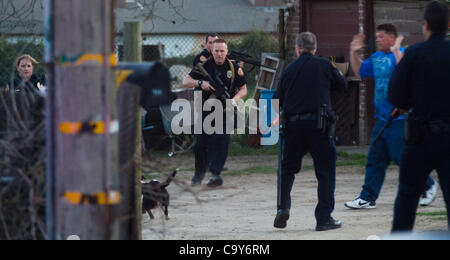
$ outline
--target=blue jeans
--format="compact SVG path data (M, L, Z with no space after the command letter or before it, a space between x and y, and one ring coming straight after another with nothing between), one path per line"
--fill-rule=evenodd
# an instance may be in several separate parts
M404 135L404 130L405 120L395 120L385 131L377 143L371 146L368 155L368 161L366 167L365 182L361 193L360 198L366 201L375 202L378 198L383 185L387 169L393 160L400 167L405 146ZM376 124L372 133L371 140L372 142L387 122L382 120L377 120ZM427 190L434 185L434 181L430 176L427 180L425 190Z

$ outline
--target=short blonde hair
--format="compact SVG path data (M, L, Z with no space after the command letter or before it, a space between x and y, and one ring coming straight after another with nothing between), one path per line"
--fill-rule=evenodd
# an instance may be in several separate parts
M22 60L26 59L32 62L32 64L39 64L39 62L30 55L26 54L23 55L18 58L17 57L16 64L17 68L20 64Z

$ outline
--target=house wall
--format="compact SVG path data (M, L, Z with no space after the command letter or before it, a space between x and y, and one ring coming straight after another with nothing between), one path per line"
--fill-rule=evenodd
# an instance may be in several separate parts
M290 60L295 59L295 39L299 32L310 31L316 34L318 41L318 50L317 55L325 57L335 56L340 57L347 61L349 60L349 45L354 35L360 33L360 17L365 15L364 5L360 14L360 1L356 0L298 0L296 3L296 11L289 20L287 32L288 32L288 55ZM367 142L368 130L365 126L368 124L367 117L368 112L366 106L365 85L361 84L363 88L361 92L358 83L352 80L352 86L350 90L344 93L333 93L332 100L334 109L340 115L341 119L338 124L337 133L341 145L353 145Z
M339 57L344 57L347 62L349 59L349 45L354 35L358 34L359 30L357 25L359 16L358 9L358 2L354 0L343 0L339 1L327 0L316 0L312 2L310 9L311 11L310 20L310 30L315 33L318 39L318 50L317 54L324 57L336 56Z
M282 4L282 0L249 0L250 3L254 6L281 6Z
M380 24L387 23L393 23L398 29L399 33L405 36L404 47L423 41L422 31L423 15L426 6L429 1L425 0L296 0L297 11L292 16L293 21L288 24L288 47L288 54L292 60L295 56L295 35L302 31L313 31L318 37L318 54L325 57L334 56L343 56L347 62L349 58L349 45L353 36L358 33L365 33L368 47L362 58L366 58L376 50L375 43L375 27ZM370 140L370 134L375 122L373 98L374 84L372 79L362 81L359 87L358 114L359 144L368 144Z
M287 64L294 60L296 55L295 52L295 48L297 35L301 32L302 22L302 14L304 10L304 6L303 1L299 0L295 0L294 6L295 10L289 14L286 23L286 54Z
M430 1L418 0L397 0L393 1L379 0L374 0L374 21L375 25L387 23L391 23L395 25L399 33L405 36L404 46L408 46L423 41L422 27L424 14L426 6Z

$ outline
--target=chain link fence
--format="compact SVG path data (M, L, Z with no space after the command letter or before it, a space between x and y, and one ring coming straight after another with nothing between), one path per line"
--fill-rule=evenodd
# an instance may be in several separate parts
M142 56L143 61L159 61L164 63L169 69L171 73L173 90L182 89L182 81L187 74L192 70L193 62L194 58L204 49L206 34L197 34L191 35L187 34L185 35L143 35ZM220 37L228 41L229 51L237 51L250 54L257 61L261 60L261 56L263 52L271 53L278 52L278 46L277 35L255 31L247 34L225 34ZM258 68L250 72L246 77L249 85L254 86L260 73ZM119 38L116 43L116 51L119 57L119 61L123 61L123 48L122 39ZM245 70L250 71L251 66L247 66Z

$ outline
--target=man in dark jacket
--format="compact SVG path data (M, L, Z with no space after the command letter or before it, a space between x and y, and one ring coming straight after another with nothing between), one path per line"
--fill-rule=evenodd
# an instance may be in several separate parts
M326 120L322 128L318 130L318 123L321 119L321 108L329 119L335 117L331 104L330 91L338 89L344 89L348 86L345 78L332 64L329 60L315 56L317 41L314 34L308 32L300 34L297 40L297 54L299 58L285 69L281 78L279 86L273 99L279 99L282 112L281 123L285 122L285 144L282 155L281 178L277 216L274 222L274 228L285 228L290 215L291 201L290 195L296 174L300 172L302 159L308 151L314 159L317 179L319 184L318 191L319 202L315 212L317 223L316 231L322 231L339 228L342 224L330 216L334 209L335 171L336 150L334 142L328 133L333 120ZM278 125L277 118L273 124Z
M450 104L450 42L445 39L449 21L449 8L444 4L436 1L429 4L426 9L423 30L426 41L408 48L403 59L399 64L390 82L389 91L389 101L396 107L405 111L409 111L407 145L404 153L400 170L400 180L399 189L395 205L393 231L409 231L413 229L419 199L423 190L427 178L433 170L437 170L447 207L448 222L450 227Z
M206 37L205 45L205 49L199 54L195 57L193 64L193 68L195 68L199 62L204 62L211 57L212 57L212 47L215 40L219 39L219 35L216 33L209 33Z

